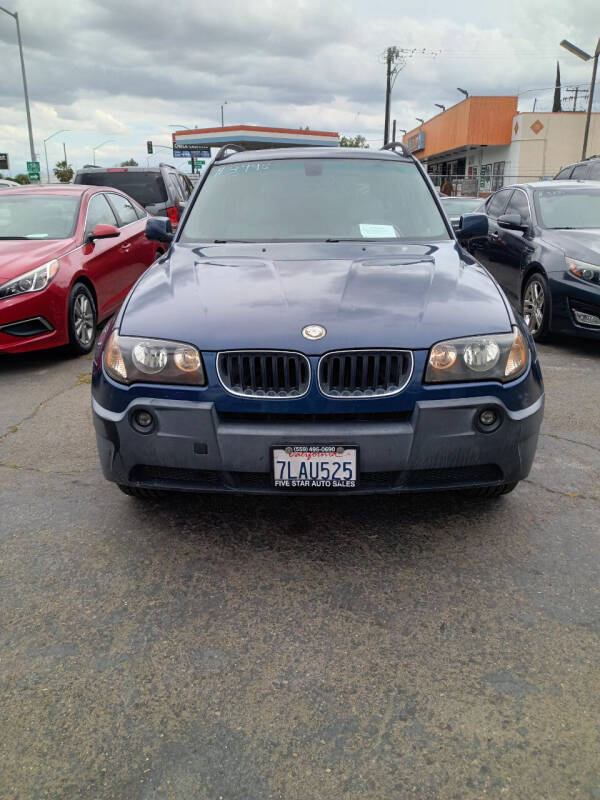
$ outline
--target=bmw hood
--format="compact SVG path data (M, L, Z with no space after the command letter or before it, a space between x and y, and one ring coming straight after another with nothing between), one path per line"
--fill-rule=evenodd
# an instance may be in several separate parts
M190 342L206 351L247 348L292 349L315 355L334 349L359 347L424 349L445 338L510 331L512 321L505 299L486 271L463 255L454 241L427 245L317 243L264 245L240 244L201 246L173 245L168 254L145 273L132 292L119 319L120 333ZM309 324L319 324L328 331L324 338L313 343L302 337L302 329Z

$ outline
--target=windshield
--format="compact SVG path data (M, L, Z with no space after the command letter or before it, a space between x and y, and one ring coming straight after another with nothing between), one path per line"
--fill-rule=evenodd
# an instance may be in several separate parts
M356 240L435 240L451 238L422 174L414 164L373 159L307 158L303 159L277 159L226 164L212 168L190 212L180 237L182 242L209 241Z
M79 195L63 196L46 194L42 195L26 195L3 192L0 196L0 239L63 239L71 237L75 230L80 199Z
M536 207L539 221L543 228L582 228L600 228L600 189L593 187L576 186L576 187L536 190L534 194Z
M444 209L449 216L455 216L473 212L481 206L483 201L479 198L449 198L447 199L441 198L442 205Z
M119 189L145 207L156 204L162 204L167 202L168 198L164 181L160 173L148 171L137 171L133 172L125 171L110 171L101 170L81 173L77 175L76 183L99 186L107 186Z

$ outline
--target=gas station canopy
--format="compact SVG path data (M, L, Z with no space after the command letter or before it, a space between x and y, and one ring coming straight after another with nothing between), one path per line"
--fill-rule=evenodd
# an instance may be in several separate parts
M237 144L242 146L246 149L257 149L281 147L310 146L328 146L335 147L339 146L339 135L335 132L330 132L266 127L246 125L231 126L191 130L177 131L172 134L173 146L173 151L197 151L201 148L220 147L226 144Z

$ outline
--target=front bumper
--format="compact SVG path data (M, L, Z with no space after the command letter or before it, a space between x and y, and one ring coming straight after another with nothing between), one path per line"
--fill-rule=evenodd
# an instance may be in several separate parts
M492 395L417 401L411 410L368 416L348 415L347 419L306 415L252 414L238 414L219 411L215 403L137 395L122 412L109 411L93 398L93 415L102 469L107 479L124 485L190 491L272 493L291 492L271 487L270 447L285 444L341 444L358 446L360 455L360 484L344 493L398 492L488 486L522 480L529 472L534 458L545 399L542 392L532 404L520 410L510 410L499 398ZM480 432L475 421L479 411L494 407L503 421L494 432ZM132 413L141 408L151 411L156 423L151 433L139 433L132 423Z
M66 319L66 297L65 290L57 281L53 281L43 291L27 293L0 300L0 353L18 353L60 346L68 342Z
M575 336L600 340L600 326L583 325L577 322L573 312L577 309L600 317L600 289L592 285L587 285L583 282L560 273L550 273L549 278L549 286L552 298L552 308L551 331L558 333L564 333Z

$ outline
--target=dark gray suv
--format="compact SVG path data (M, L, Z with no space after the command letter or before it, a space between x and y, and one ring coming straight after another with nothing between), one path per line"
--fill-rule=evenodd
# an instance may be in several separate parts
M565 167L556 175L554 179L567 180L600 180L600 156L596 155L575 163L569 165Z
M170 219L172 226L176 227L185 204L193 188L188 176L170 165L162 163L155 167L120 167L104 168L87 166L77 171L73 183L97 186L107 186L116 188L130 196L144 207L149 214L157 216L166 216Z

